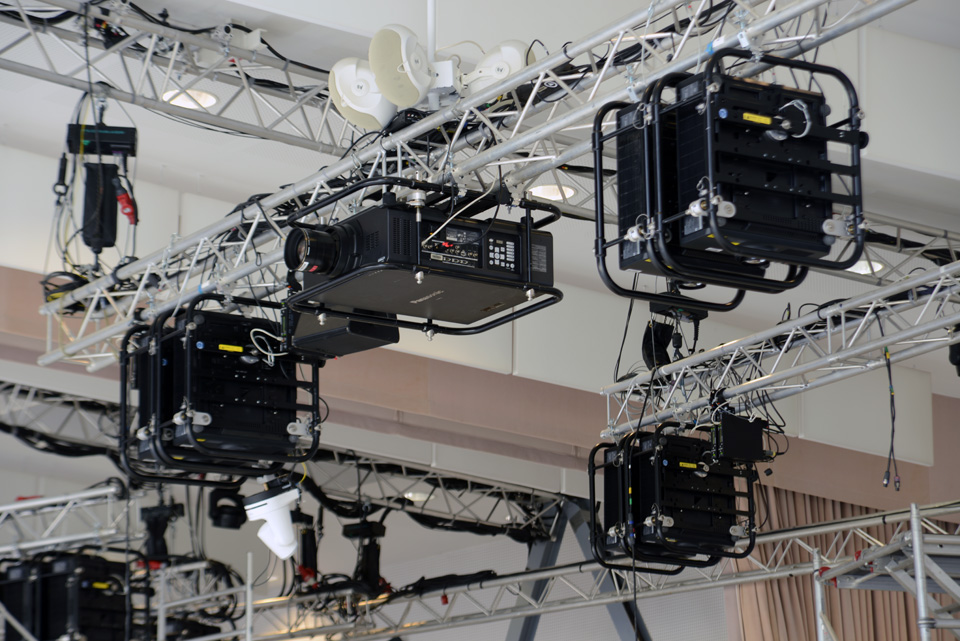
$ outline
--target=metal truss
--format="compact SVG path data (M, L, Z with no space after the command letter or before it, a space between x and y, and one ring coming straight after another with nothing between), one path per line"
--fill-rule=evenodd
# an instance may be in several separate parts
M38 361L44 365L66 359L80 361L94 368L114 359L117 339L137 318L149 319L210 291L229 294L239 289L264 298L283 288L272 267L283 258L276 239L284 236L283 222L294 198L310 201L338 190L340 181L353 181L362 176L403 174L436 183L455 182L461 187L491 189L500 181L518 195L544 174L553 182L577 184L587 196L560 204L567 214L592 219L590 186L572 162L588 163L590 121L599 107L612 101L636 99L643 89L667 73L696 68L715 49L746 43L753 50L789 57L799 55L905 5L912 0L880 0L868 3L849 0L736 0L721 18L706 1L659 1L549 55L502 82L459 101L392 135L373 139L325 169L253 204L247 202L238 212L191 236L173 239L169 245L42 306L41 313L49 317L47 351ZM370 194L363 192L316 213L326 219L356 213ZM259 236L248 232L252 222L272 228ZM10 46L0 48L0 67L26 72L2 60ZM222 241L232 229L234 245L222 251ZM756 74L762 70L749 66L742 73Z
M838 588L905 591L917 600L918 625L921 640L930 641L934 629L947 629L955 638L960 639L960 620L956 616L960 609L960 526L951 532L925 518L925 511L913 504L910 510L909 529L898 528L897 532L886 545L878 542L849 559L832 567L825 565L819 568L815 576L817 629L818 641L838 640L826 612L823 588L832 584ZM933 593L944 595L940 602L933 599Z
M316 459L307 464L311 477L329 498L344 501L361 501L372 506L383 506L431 521L439 526L469 525L517 535L525 540L540 540L552 537L558 512L566 500L563 495L496 481L440 471L427 466L339 448L321 448ZM90 401L78 397L13 383L0 383L0 421L14 427L25 427L61 441L116 448L119 408L116 404Z
M722 345L609 386L602 391L608 397L608 425L603 435L611 438L639 428L671 419L696 424L709 423L715 410L726 404L740 412L884 366L887 358L894 363L960 342L960 333L954 329L960 322L960 310L956 298L960 291L960 261L909 277L892 285L823 308L770 329Z
M440 527L468 524L509 534L531 541L552 538L560 509L566 500L564 495L437 470L429 467L340 449L323 449L318 457L307 465L310 476L330 498L347 501L361 500L371 504L405 512L416 518L427 519Z
M130 519L136 518L130 513L136 503L127 499L127 489L120 484L110 483L102 486L63 496L50 498L30 498L0 507L0 557L30 555L50 551L62 551L88 545L105 546L116 544L125 545L139 533L139 526L131 526Z
M0 68L132 104L192 122L340 156L356 131L332 109L327 92L327 72L284 61L265 50L256 31L249 36L225 24L210 34L196 35L148 21L133 11L126 2L112 2L99 5L71 0L45 0L27 3L13 0L0 16ZM189 97L188 90L202 90L219 97L215 106L206 107ZM61 21L43 20L58 8L76 15ZM195 103L193 109L170 104L176 97ZM110 26L104 30L95 28L101 21Z
M748 558L737 562L727 559L711 569L689 569L675 578L647 573L643 564L610 571L591 561L496 577L462 586L362 600L351 599L348 592L320 596L309 594L253 601L253 607L244 610L248 641L296 637L307 638L337 634L344 639L386 639L489 622L536 616L579 608L599 606L798 576L816 577L820 587L835 574L834 570L866 565L887 547L869 529L884 525L895 526L894 542L910 531L911 510L897 510L758 535L755 549ZM958 502L915 509L914 513L924 527L942 535L947 534L932 520L960 512ZM207 595L197 592L181 602L195 608L225 597L222 593ZM534 583L542 584L535 599L528 596ZM233 631L204 638L208 641L237 633ZM234 586L232 594L243 594L244 586ZM927 545L937 545L941 538L933 537Z
M60 393L12 382L0 383L0 422L15 427L27 427L44 435L61 440L115 448L118 427L119 407L114 404L95 401L73 395Z

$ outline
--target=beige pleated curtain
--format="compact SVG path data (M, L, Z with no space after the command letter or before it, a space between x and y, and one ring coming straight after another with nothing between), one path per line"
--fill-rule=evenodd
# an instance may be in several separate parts
M815 608L812 578L810 574L785 579L744 585L737 588L743 641L816 641ZM827 615L837 635L841 641L906 641L919 639L915 600L908 593L898 592L838 589L829 585L826 589ZM769 517L762 531L768 531L864 515L875 511L850 504L765 486L766 502L760 501L761 520L769 504ZM867 529L868 535L887 543L896 529L892 526ZM844 553L850 554L869 545L862 538L849 541ZM791 550L787 564L806 562L810 557L799 550ZM813 543L826 551L832 540L832 535L817 538ZM956 638L940 629L932 634L936 641ZM753 569L746 560L739 562L741 570Z

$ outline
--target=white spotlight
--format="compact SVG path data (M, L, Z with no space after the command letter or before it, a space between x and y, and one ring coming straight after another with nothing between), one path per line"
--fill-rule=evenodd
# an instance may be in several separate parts
M265 522L258 531L258 536L280 559L284 560L292 556L298 545L290 513L290 506L299 500L300 494L299 488L286 485L267 490L243 499L245 510L250 521L264 520Z
M480 61L473 72L466 75L463 80L464 90L465 95L474 94L488 87L521 70L533 60L526 57L527 45L520 40L509 40L500 44L485 55Z
M331 98L338 112L350 123L368 130L379 130L386 126L397 113L397 107L384 97L379 90L372 70L368 62L354 57L339 60L331 70L329 76L329 87Z
M434 80L435 73L429 64L427 53L411 30L401 25L387 25L375 34L369 46L369 54L370 64L381 92L391 102L401 109L415 106L425 98Z

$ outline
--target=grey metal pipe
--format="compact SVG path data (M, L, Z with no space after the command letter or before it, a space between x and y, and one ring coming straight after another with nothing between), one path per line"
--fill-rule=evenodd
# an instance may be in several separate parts
M910 511L911 538L913 550L914 577L916 582L917 617L922 641L932 641L932 635L931 630L934 626L934 620L930 615L927 600L927 594L926 571L924 561L922 525L919 509L915 503L911 503Z

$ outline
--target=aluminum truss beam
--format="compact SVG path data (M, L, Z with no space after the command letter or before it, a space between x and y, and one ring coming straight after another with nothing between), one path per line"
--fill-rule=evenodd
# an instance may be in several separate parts
M563 495L484 478L441 471L426 465L338 448L322 448L317 460L307 463L312 478L330 498L345 501L361 500L372 505L410 513L414 518L423 517L443 525L466 524L515 533L531 540L549 540L558 528L558 517L567 500ZM74 396L13 383L0 383L0 422L16 427L25 427L59 440L115 448L120 406L107 402L93 402ZM423 495L423 500L410 500L417 495Z
M886 590L896 589L911 594L917 601L917 614L920 639L929 640L934 629L944 629L960 640L960 620L956 616L960 609L960 573L957 569L960 552L960 526L950 533L926 518L924 510L913 504L909 512L909 529L900 530L886 543L877 542L851 559L833 566L821 565L815 576L816 587L821 591L831 585L843 588ZM822 602L818 602L817 615L827 630L832 630ZM945 596L941 602L935 601L930 594L935 591Z
M0 17L0 22L23 29L0 29L0 68L82 91L93 91L95 95L139 106L190 121L339 156L356 130L332 109L327 96L327 73L292 64L273 56L256 43L253 50L238 46L239 30L220 29L209 35L191 34L145 20L121 2L105 7L69 0L54 0L26 3L14 0ZM191 108L176 106L163 97L170 91L184 92L197 88L218 95L218 106ZM29 20L38 6L49 9L58 7L76 14L76 18L57 25ZM126 34L115 41L93 35L93 22L102 19ZM91 25L85 34L85 22Z
M130 511L137 505L126 498L126 489L114 484L54 498L33 498L0 507L0 556L31 555L42 552L67 550L86 545L101 545L126 544L139 532L139 526L128 522L137 516Z
M245 222L258 220L282 235L281 218L270 210L300 195L330 193L330 181L364 172L377 172L395 159L425 180L440 182L450 179L485 186L501 179L519 193L540 174L548 173L560 183L577 179L558 168L588 151L584 133L598 106L633 96L666 73L693 68L703 61L706 49L734 45L743 37L758 51L780 51L784 31L801 28L804 47L816 47L848 30L907 4L911 0L880 0L865 6L845 0L785 0L775 4L738 0L729 17L708 29L691 29L704 15L706 4L662 0L571 44L500 83L467 98L369 146L195 234L171 242L169 246L78 289L41 308L48 320L48 350L38 361L44 365L70 358L94 366L114 358L116 338L132 324L135 309L148 321L163 311L211 290L228 293L241 286L264 298L281 288L272 266L282 258L273 238L240 243L229 257L216 255L214 248L217 237ZM422 152L410 143L437 130L444 132L445 142ZM354 212L361 204L356 200L339 202L335 210L317 213L323 216ZM651 31L660 19L679 25L681 19L690 21L675 33ZM572 57L584 60L585 70L566 76L560 70ZM87 313L74 319L66 311L74 302L84 302ZM830 30L819 29L823 15L838 16ZM549 100L539 100L538 91L548 85L556 88ZM564 203L579 212L589 203L590 195L580 201ZM634 56L627 64L613 64L618 55ZM121 281L130 287L122 293L115 291ZM174 270L181 263L191 266Z
M738 412L884 366L885 349L893 363L960 342L960 333L953 330L960 322L960 313L954 303L960 291L960 262L954 262L819 310L769 329L638 375L602 389L608 400L608 426L602 435L613 438L638 428L672 419L694 423L707 423L719 403L730 403Z
M866 531L879 525L895 525L894 542L910 532L911 510L897 510L758 535L754 552L738 566L728 559L713 568L688 570L676 578L646 573L642 563L634 574L628 566L623 572L604 569L591 561L503 576L465 586L438 590L414 596L357 601L344 594L332 603L311 595L254 601L246 616L253 619L247 641L340 634L343 639L390 639L398 635L405 637L421 632L445 630L486 622L509 620L592 606L611 605L719 587L747 584L794 576L814 576L824 567L840 568L874 559L872 550L885 546ZM960 502L918 508L917 513L925 527L936 528L931 519L960 513ZM529 594L532 585L545 585L539 598L516 600L518 594ZM205 604L203 593L182 600L194 608ZM863 545L862 552L851 557L845 550ZM232 631L203 639L207 641L237 634ZM820 581L829 581L830 571L823 573ZM234 594L242 594L244 586L235 586ZM223 594L209 595L211 601L223 598Z
M533 540L550 540L564 521L559 516L568 500L563 495L466 475L446 472L413 463L334 448L325 448L318 459L308 463L309 474L328 496L337 500L354 501L361 497L364 502L409 513L414 518L425 517L441 525L459 523L494 528L506 533L514 533Z
M0 382L0 422L14 427L26 427L57 439L115 448L118 427L119 409L115 404L93 401L73 395L60 393L12 382Z

